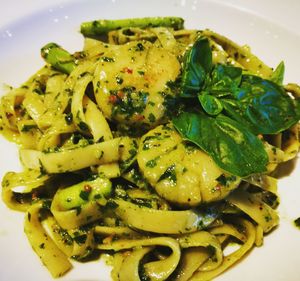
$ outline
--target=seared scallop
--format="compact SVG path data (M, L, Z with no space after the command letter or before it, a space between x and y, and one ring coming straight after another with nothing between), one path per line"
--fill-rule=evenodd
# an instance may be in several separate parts
M168 201L174 204L185 207L198 205L203 202L217 201L222 199L233 189L237 187L240 181L237 177L226 174L216 165L210 156L194 145L184 140L170 123L166 125L161 125L150 131L141 138L137 158L139 166L143 174L159 195Z

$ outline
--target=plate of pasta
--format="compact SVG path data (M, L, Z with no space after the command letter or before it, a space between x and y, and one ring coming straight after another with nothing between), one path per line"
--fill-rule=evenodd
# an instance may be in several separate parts
M270 280L298 281L300 257L296 250L300 245L300 202L298 153L299 149L300 91L299 64L300 35L288 19L284 24L271 17L278 14L278 7L263 15L257 11L272 1L265 1L253 9L244 1L230 1L226 4L216 1L99 1L58 1L44 6L33 1L31 10L0 25L0 98L0 150L1 204L0 249L0 280L123 281L141 281Z

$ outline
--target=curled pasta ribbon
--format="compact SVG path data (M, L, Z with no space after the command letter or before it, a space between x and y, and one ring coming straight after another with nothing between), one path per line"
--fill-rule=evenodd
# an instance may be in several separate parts
M175 50L177 46L177 42L171 30L167 28L161 27L159 28L152 28L151 30L157 37L161 44L163 48L169 51L171 51Z
M57 103L52 104L51 108L47 108L47 103L45 103L45 98L48 94L44 91L47 89L47 85L49 77L53 77L57 75L63 80L65 79L65 75L62 75L57 72L46 66L44 67L26 83L28 90L23 100L22 104L26 110L26 112L36 124L38 128L42 130L47 128L47 127L51 126L53 118L56 114L56 112L59 108ZM54 91L52 86L53 92L50 94L55 96L59 94L60 88L55 88ZM62 82L54 85L61 88ZM59 78L56 76L55 81Z
M268 78L272 75L273 69L268 66L262 62L259 58L252 54L248 47L244 46L242 47L237 44L231 40L217 33L210 30L205 30L201 33L206 36L216 43L221 46L225 52L243 67L249 71L264 78Z
M244 180L252 184L272 193L277 196L277 182L278 182L276 178L266 175L254 175Z
M113 280L122 280L126 281L129 280L136 281L140 281L139 274L140 266L140 262L147 253L153 249L153 247L142 247L136 249L131 252L118 252L114 254L113 261L113 268L111 274ZM140 233L136 232L130 228L125 226L100 226L96 225L94 230L95 234L105 236L102 243L105 244L110 243L115 238L120 239L129 238L138 238L143 237Z
M213 258L209 259L202 264L201 266L201 270L205 271L212 270L216 268L222 263L223 257L223 252L220 244L217 238L213 235L208 232L204 231L199 231L201 232L191 233L193 234L183 235L184 236L178 238L179 243L182 248L198 247L206 247L204 248L210 247L213 251Z
M123 172L127 170L135 161L136 160L138 144L138 140L134 138L126 137L122 137L120 138L119 149L120 158L119 160L119 164L121 172Z
M184 235L178 238L178 240L182 249L181 260L179 265L175 272L178 273L174 276L174 280L179 281L185 281L189 279L197 269L201 267L202 271L212 270L218 267L222 263L223 259L223 254L220 242L215 236L206 231L200 231L192 234Z
M2 181L2 198L4 202L9 208L20 211L26 211L30 207L32 199L32 190L45 185L46 181L50 178L49 175L41 175L40 171L34 170L26 170L20 173L10 172L6 173ZM17 200L17 196L25 197L23 196L29 195L30 199L26 201L21 199ZM19 191L13 190L17 188L23 188L23 190L17 190Z
M121 281L129 281L127 280L136 281L140 281L140 273L139 275L141 261L146 254L150 252L153 248L154 247L141 247L143 248L138 248L133 250L130 254L128 252L127 256L125 252L124 257L120 266L118 269L118 277L114 280Z
M206 281L211 280L215 277L219 275L239 260L253 247L255 240L256 230L253 224L246 220L242 219L237 219L237 226L229 226L217 228L211 232L215 235L221 235L228 234L238 239L243 243L240 248L230 254L223 257L223 261L219 266L212 270L204 271L200 268L192 276L189 280L192 281ZM241 234L239 229L242 229L243 233Z
M198 268L208 260L211 254L206 247L191 247L182 250L180 264L179 264L177 269L176 270L176 277L175 275L174 280L179 281L186 281L190 279L190 278Z
M0 124L3 129L1 133L8 139L19 144L21 143L19 129L18 124L19 118L18 120L19 114L16 108L20 106L28 90L24 88L15 88L17 89L12 89L9 93L1 98L0 109Z
M43 132L43 134L39 140L37 146L37 150L40 151L46 151L54 147L59 147L60 143L60 138L63 134L67 134L74 133L76 130L76 126L73 124L68 124L66 121L66 115L62 115L61 117L56 118L54 124L49 128Z
M95 142L96 142L101 139L105 141L111 140L113 138L112 133L108 124L102 112L95 103L85 96L83 100L86 105L85 116L85 121L88 126L90 129L91 133L93 136Z
M273 228L278 225L279 221L279 217L276 211L273 209L254 194L252 194L242 189L238 189L231 194L227 199L229 203L235 206L248 215L259 225L260 225L265 233L270 231Z
M248 177L250 178L245 179L246 182L252 184L250 185L255 186L261 188L262 192L257 192L256 195L257 201L258 199L262 201L263 201L267 198L268 199L270 198L272 200L268 200L268 203L272 208L275 208L279 203L279 199L278 192L277 187L278 189L278 183L277 179L271 176L265 175L261 174L263 175L255 175Z
M43 135L41 130L40 130L34 120L20 120L18 124L19 135L19 139L22 144L21 146L22 148L31 149L36 149L40 140Z
M299 138L299 130L300 128L298 123L284 131L275 135L269 136L270 139L268 141L272 144L265 143L266 152L267 152L269 156L269 160L268 171L270 172L274 171L281 162L286 162L290 160L295 159L299 150L300 145ZM297 90L299 94L294 94L292 89L296 86L285 86L286 90L292 92L292 95L299 96L300 92L297 85Z
M131 227L145 231L148 231L156 233L173 234L177 234L194 232L204 227L209 225L218 217L218 213L213 211L205 215L198 212L194 210L178 211L157 210L155 209L147 208L119 199L113 200L117 205L115 211L116 215L122 219L125 223Z
M93 72L94 63L90 61L80 61L80 63L69 75L66 79L63 85L63 87L60 93L56 98L56 102L59 104L58 111L58 112L62 114L66 109L69 104L71 104L73 95L74 95L74 88L77 81L79 79L83 76L84 78L84 73L89 73L89 74ZM77 94L78 96L78 91Z
M281 146L283 151L285 152L284 157L284 161L287 161L295 158L296 157L299 150L300 145L299 138L299 124L296 124L285 132L281 133L280 135L284 140Z
M45 91L43 95L41 95L42 99L41 100L45 109L41 114L37 121L40 129L42 129L43 133L49 128L56 124L56 120L64 118L63 113L61 110L61 97L65 80L67 76L61 73L52 71L47 78L45 86Z
M43 263L47 268L51 274L54 278L61 276L66 272L71 269L72 266L67 257L67 255L60 250L45 230L41 222L40 216L40 212L43 208L43 202L39 201L31 206L28 210L25 219L24 229L28 239L34 250L40 258Z
M67 75L57 71L57 72L53 70L53 72L47 79L44 98L44 104L48 110L44 113L47 118L54 117L58 114L59 115L61 115L60 107L60 103L58 99L62 90L64 86L65 80L67 79ZM47 121L49 122L51 119Z
M69 258L80 259L84 258L90 254L94 250L95 244L94 237L94 233L93 229L89 229L85 231L81 231L77 229L71 229L67 230L62 228L57 222L53 216L49 216L43 221L43 225L47 230L47 231L59 249Z
M31 92L29 92L28 94L27 92L25 99L24 98L23 104L26 110L29 114L32 119L37 125L40 129L43 129L43 123L40 122L40 120L45 112L46 111L46 107L44 106L43 101L41 97L35 93Z
M97 246L98 249L103 250L111 250L118 251L132 249L139 249L139 247L163 246L169 248L173 251L169 256L164 259L156 261L149 262L144 264L144 269L147 276L152 280L157 281L161 281L165 280L173 273L177 266L179 262L180 258L180 248L179 244L175 239L168 237L157 237L153 238L140 239L136 240L135 239L129 240L122 239L122 240L115 241L109 244L101 244ZM140 260L147 251L144 251L134 255L133 259L139 259L139 261L130 260L135 264L139 264ZM119 272L119 275L128 274Z
M83 101L84 96L88 85L92 82L95 65L93 62L88 61L84 61L83 63L76 68L73 72L76 71L77 76L74 84L72 88L73 93L71 103L71 110L73 117L74 122L76 125L78 130L83 133L88 133L90 129L87 124L84 112Z
M155 248L153 246L169 246L172 240L168 237L145 238L139 237L140 244L135 244L137 240L133 239L129 240L127 239L121 239L116 242L114 242L107 244L103 244L98 246L99 249L110 249L117 251L134 248L132 252L124 252L122 257L118 254L114 263L113 275L115 280L123 281L128 280L134 280L138 281L141 280L140 271L142 261L145 255ZM197 249L199 254L203 254L202 259L193 261L203 263L203 270L211 270L217 268L222 263L223 255L221 245L216 237L208 232L204 231L179 236L177 239L181 249ZM159 261L144 264L145 274L153 280L166 280L170 275L154 273L157 269L158 264L161 268L166 266L167 262L161 263L170 257L169 257ZM177 275L176 280L188 280L186 279L181 279L182 276L187 276L187 271L189 270L190 264L185 265L187 266L174 266L171 268L176 268L176 272L181 272ZM195 267L192 273L197 269ZM168 239L171 241L167 243Z

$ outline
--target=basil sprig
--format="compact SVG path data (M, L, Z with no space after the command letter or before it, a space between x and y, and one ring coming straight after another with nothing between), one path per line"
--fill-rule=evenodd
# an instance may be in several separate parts
M182 112L172 120L175 127L185 139L194 143L209 154L222 169L240 177L245 177L255 173L265 173L268 162L268 156L261 140L256 136L260 134L276 134L287 129L298 122L300 118L300 108L298 100L290 97L281 85L283 80L284 64L280 63L269 80L257 76L244 73L241 68L228 65L218 64L214 65L212 61L212 52L207 38L200 37L187 52L184 58L181 85L181 97L198 99L200 103L198 107Z

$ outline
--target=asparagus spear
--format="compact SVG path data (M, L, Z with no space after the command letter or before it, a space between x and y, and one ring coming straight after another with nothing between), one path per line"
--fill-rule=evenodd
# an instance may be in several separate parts
M72 71L76 66L76 59L67 51L55 43L49 43L42 47L41 50L41 55L45 60L45 61L51 65L56 69L64 73L68 74L72 72Z
M60 208L66 210L74 208L79 207L89 201L93 200L97 201L99 205L106 205L106 197L109 196L112 190L112 185L110 181L106 178L96 177L98 178L88 181L84 181L71 186L64 189L59 190L56 194L56 200Z
M87 22L81 23L81 33L85 36L90 36L103 35L107 33L112 30L129 27L137 27L141 28L160 27L158 26L167 27L171 27L177 30L183 28L184 20L179 17L146 17L144 18L121 19L115 20L98 20Z

